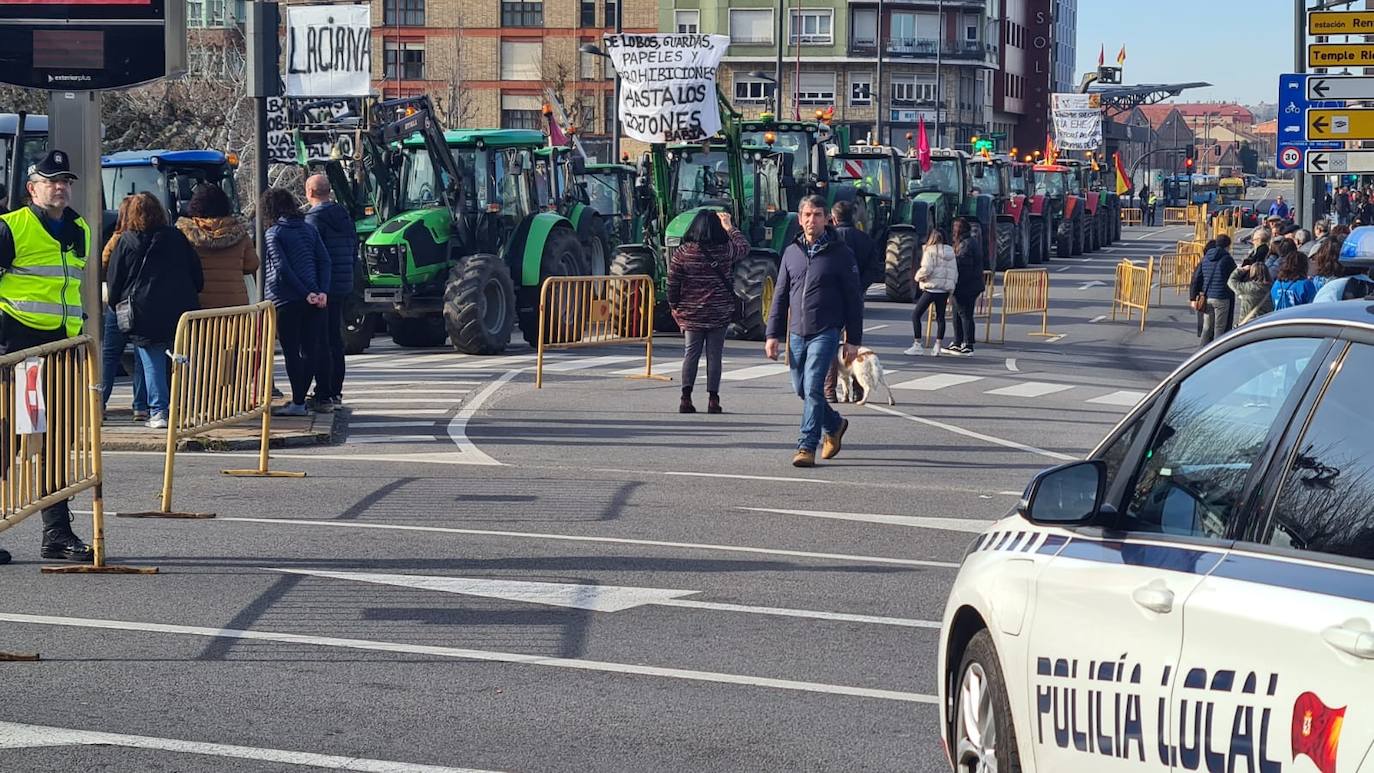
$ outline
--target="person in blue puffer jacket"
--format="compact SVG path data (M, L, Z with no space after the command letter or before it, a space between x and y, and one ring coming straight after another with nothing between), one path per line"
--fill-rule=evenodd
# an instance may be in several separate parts
M307 390L315 374L317 359L325 338L324 323L330 285L331 260L317 230L305 221L295 197L288 191L280 188L270 188L263 193L258 216L273 224L266 229L264 257L266 264L265 298L273 302L276 308L278 335L292 392L290 402L274 411L274 415L303 416L307 414L305 402Z
M334 201L332 188L326 175L318 174L307 178L305 185L305 196L311 207L305 215L305 221L317 229L329 255L331 268L326 315L325 345L321 351L315 376L314 405L317 411L329 412L342 404L342 389L345 372L345 356L343 335L345 306L354 290L354 274L358 256L359 241L353 219L347 208Z

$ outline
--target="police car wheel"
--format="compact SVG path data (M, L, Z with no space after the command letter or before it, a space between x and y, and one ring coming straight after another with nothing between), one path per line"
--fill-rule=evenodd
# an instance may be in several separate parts
M959 672L957 700L953 717L954 730L952 747L956 771L960 773L1017 773L1021 770L1005 683L991 636L987 630L980 630L969 642L962 657Z

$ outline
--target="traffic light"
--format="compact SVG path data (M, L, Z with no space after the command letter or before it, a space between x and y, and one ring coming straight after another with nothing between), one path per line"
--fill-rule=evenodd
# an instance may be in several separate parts
M1194 167L1194 160L1191 156L1185 159L1185 169L1190 172L1191 172Z
M1188 162L1188 166L1192 166L1191 162L1195 159L1196 155L1196 147L1192 145L1186 146L1186 158Z

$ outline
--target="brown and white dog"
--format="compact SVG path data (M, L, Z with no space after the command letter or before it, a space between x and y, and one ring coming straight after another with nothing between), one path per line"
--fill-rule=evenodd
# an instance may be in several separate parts
M896 405L889 385L886 381L884 371L877 354L871 348L859 346L851 359L845 359L843 346L837 356L838 375L836 387L836 393L840 402L850 402L854 393L852 385L855 381L863 389L863 396L857 403L863 405L878 386L886 389L889 405Z

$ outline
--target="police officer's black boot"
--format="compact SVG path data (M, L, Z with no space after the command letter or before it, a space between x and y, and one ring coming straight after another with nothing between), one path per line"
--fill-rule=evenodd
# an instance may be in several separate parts
M48 559L79 561L90 561L93 557L93 550L71 531L71 515L66 501L43 510L42 515L44 526L41 550L41 558Z

